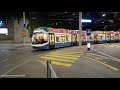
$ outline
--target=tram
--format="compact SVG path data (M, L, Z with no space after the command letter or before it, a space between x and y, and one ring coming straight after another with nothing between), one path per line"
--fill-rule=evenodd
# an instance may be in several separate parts
M54 28L44 27L41 27L34 29L32 39L32 44L31 44L33 49L50 49L64 47L71 46L75 46L79 45L79 30L71 30L60 28ZM82 31L82 43L83 45L87 44L88 40L87 39L89 39L89 42L92 44L96 44L111 43L116 43L120 42L120 35L119 31L93 31L91 32L91 36L88 38L87 38L86 31Z
M59 29L53 28L40 27L40 28L35 29L33 33L32 40L32 48L37 49L49 49L63 47L70 46L74 46L79 45L78 40L79 42L79 30L71 30L61 29L63 28Z
M109 43L116 43L120 42L120 36L119 31L114 32L116 31L109 31L107 32L106 33L106 41Z

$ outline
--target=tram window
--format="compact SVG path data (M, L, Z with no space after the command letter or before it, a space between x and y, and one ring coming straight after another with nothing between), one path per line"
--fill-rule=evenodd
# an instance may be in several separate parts
M115 36L113 34L111 37L111 40L114 40L115 38Z
M90 41L92 39L91 35L90 37Z
M91 36L91 40L94 40L94 36Z
M82 35L82 42L85 42L86 41L85 36L86 35Z
M36 33L35 35L34 33L33 40L35 44L42 44L47 42L48 41L48 37L47 33Z
M77 40L79 43L79 38L80 38L78 33L77 36Z
M99 40L102 40L102 36L99 36Z
M47 33L44 33L44 40L47 41L48 41L48 37Z
M65 42L65 35L63 33L61 36L61 42Z
M119 39L119 35L117 33L115 36L116 41L117 40Z
M77 40L77 35L72 35L72 42L76 42Z
M110 40L110 36L111 35L107 34L107 40Z
M66 35L66 41L69 42L69 35Z
M56 42L60 42L60 34L56 34Z

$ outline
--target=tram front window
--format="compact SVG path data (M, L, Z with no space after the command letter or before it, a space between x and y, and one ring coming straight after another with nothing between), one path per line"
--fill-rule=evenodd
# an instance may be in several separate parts
M48 37L47 33L37 33L33 35L33 41L31 41L35 44L42 44L47 43L48 39Z

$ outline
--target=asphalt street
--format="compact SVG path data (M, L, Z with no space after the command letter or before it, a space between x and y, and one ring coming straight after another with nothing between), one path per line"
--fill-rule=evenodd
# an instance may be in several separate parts
M99 44L91 45L91 50L89 51L87 51L87 45L70 47L56 49L50 50L45 50L39 51L41 50L35 50L31 48L30 44L26 45L25 47L21 45L12 43L0 43L0 77L3 78L47 78L47 67L46 62L47 60L51 60L52 67L54 71L57 76L57 78L119 78L120 76L120 45L119 43L109 44Z
M41 63L37 61L38 59L37 57L42 55L45 52L37 51L32 49L31 46L28 46L24 47L21 45L16 45L12 43L0 43L0 75L2 79L2 77L5 78L15 78L13 77L20 78L33 78L31 77L37 78L37 77L41 78L45 78L47 77L46 72L47 74L46 66Z

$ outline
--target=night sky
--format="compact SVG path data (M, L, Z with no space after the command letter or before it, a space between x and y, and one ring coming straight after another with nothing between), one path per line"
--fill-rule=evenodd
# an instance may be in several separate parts
M78 29L78 13L77 11L75 15L72 14L75 12L68 12L67 14L64 12L26 12L26 17L32 18L30 17L36 17L37 19L40 18L46 18L50 21L45 23L47 24L51 24L51 27L65 28ZM120 12L115 16L117 17L114 17L114 13L107 13L105 17L102 17L100 12L94 12L86 13L88 12L83 12L83 18L89 17L89 18L93 19L93 22L90 24L84 24L84 27L82 28L91 28L95 30L99 29L103 30L103 29L107 24L108 26L107 30L108 29L116 29L120 28L120 19L119 21L120 16ZM7 19L13 16L14 17L18 17L22 18L23 16L23 12L0 12L0 20ZM114 23L111 23L107 21L111 19L115 20L114 21ZM58 21L59 22L57 26L55 25ZM72 21L73 20L69 21L69 19L75 19ZM60 20L61 19L63 20ZM105 23L102 23L103 22Z

